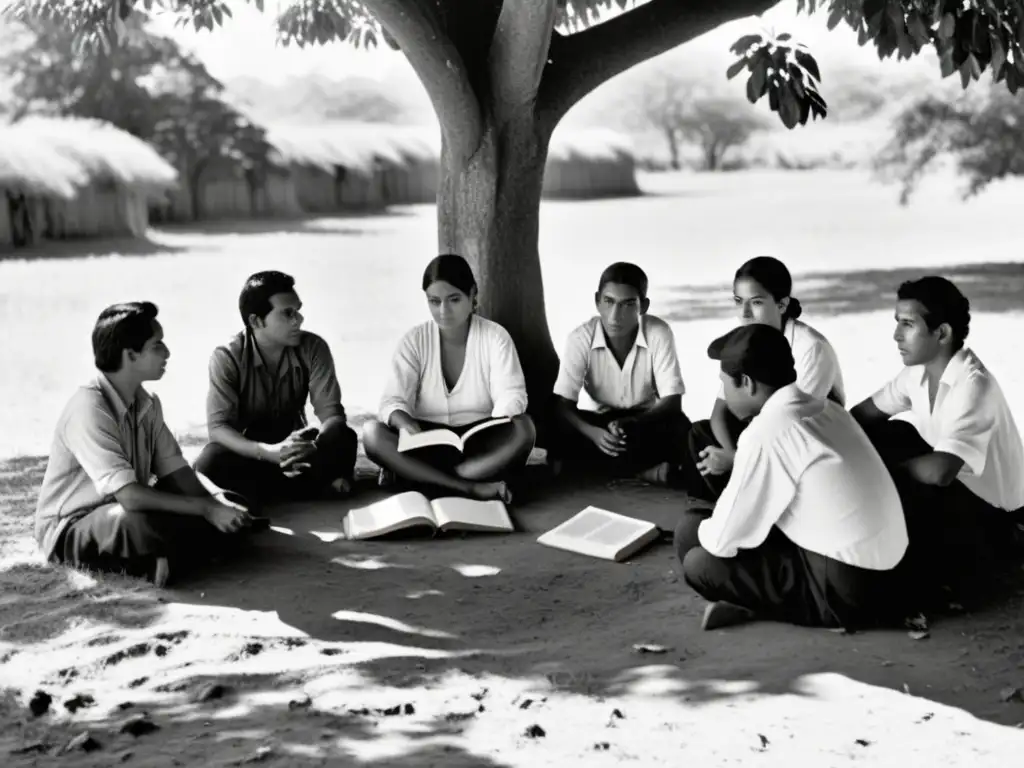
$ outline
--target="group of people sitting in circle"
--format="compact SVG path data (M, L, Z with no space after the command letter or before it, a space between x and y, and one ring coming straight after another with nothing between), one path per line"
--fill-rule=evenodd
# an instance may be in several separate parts
M640 266L616 262L602 273L594 296L597 314L570 333L542 425L548 465L559 476L583 470L609 476L636 476L680 491L680 514L674 540L686 582L708 601L705 629L756 618L830 627L878 626L900 621L911 610L934 607L990 569L993 558L1016 557L1024 506L1024 448L997 380L965 344L970 322L969 301L951 281L934 275L903 283L896 293L894 338L903 366L897 375L849 411L837 353L822 334L803 322L788 270L778 259L757 256L740 267L732 284L738 327L709 344L708 356L719 363L721 385L709 419L691 424L680 405L685 389L671 325L649 312L648 281ZM76 567L126 571L166 585L172 571L221 553L263 518L255 513L277 500L344 497L352 492L358 438L347 422L331 350L321 337L304 329L301 301L290 275L262 271L248 278L238 300L243 329L210 355L207 409L209 441L191 468L165 422L161 402L141 385L162 378L170 354L152 302L121 303L102 310L91 336L97 376L74 393L58 420L36 510L35 536L48 559ZM447 253L430 261L421 280L431 319L409 330L397 345L377 416L362 429L366 456L380 467L379 485L508 502L538 437L518 352L507 330L477 312L477 284L467 261ZM398 449L400 435L442 426L458 433L498 416L509 421L484 431L459 460L442 462ZM307 397L319 425L306 424ZM584 390L597 409L579 406Z

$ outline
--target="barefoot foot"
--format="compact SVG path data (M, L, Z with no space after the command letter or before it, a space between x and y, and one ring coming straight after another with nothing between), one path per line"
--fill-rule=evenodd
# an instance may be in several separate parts
M331 482L330 486L333 493L340 497L346 497L352 493L352 483L346 478L340 477Z
M703 630L712 630L737 625L751 621L755 618L755 614L747 608L724 601L710 603L706 608L703 617L701 626Z
M507 504L512 503L512 494L506 483L502 482L496 482L478 483L474 485L472 493L473 497L479 500L499 500Z

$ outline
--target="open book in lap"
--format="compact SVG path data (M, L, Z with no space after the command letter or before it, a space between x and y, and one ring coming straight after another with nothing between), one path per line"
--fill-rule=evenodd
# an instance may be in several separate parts
M422 493L412 491L394 495L364 507L350 510L342 523L346 539L352 540L373 538L406 529L428 527L437 531L457 530L501 533L514 531L514 527L504 503L498 500L482 501L458 497L441 497L431 501Z
M453 448L461 453L465 453L465 447L472 438L485 430L511 422L510 417L500 417L482 421L467 429L461 435L457 429L440 428L427 430L414 434L401 430L399 435L398 452L405 452L422 448L429 448L446 447Z
M591 556L620 562L627 559L659 537L660 532L657 526L650 522L629 517L595 507L589 506L565 522L539 537L538 542L544 545Z

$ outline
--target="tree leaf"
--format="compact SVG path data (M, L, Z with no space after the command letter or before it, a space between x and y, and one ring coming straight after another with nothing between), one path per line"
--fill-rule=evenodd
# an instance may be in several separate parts
M842 5L837 4L831 12L827 20L827 29L831 31L835 29L844 19L844 11Z
M813 56L809 53L803 51L797 50L794 55L796 62L805 70L817 81L821 82L821 76L818 64Z
M789 33L783 33L776 36L776 41L784 41L782 42L788 41L792 39L792 35Z
M763 41L763 37L758 34L749 34L741 37L731 46L730 51L737 55L743 55L747 53L751 47Z
M998 75L1002 69L1006 61L1006 53L1000 37L994 30L991 35L991 47L992 51L990 61L994 74Z
M748 65L748 60L745 58L741 58L732 64L728 69L726 73L729 80L733 79L737 75Z
M956 20L952 13L946 13L943 17L938 29L937 34L940 38L948 40L953 37L956 29Z

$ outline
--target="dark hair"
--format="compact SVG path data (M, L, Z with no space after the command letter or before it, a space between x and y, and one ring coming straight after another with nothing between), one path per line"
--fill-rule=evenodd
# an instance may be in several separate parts
M648 278L645 272L637 265L626 262L616 262L605 269L600 276L598 290L599 294L608 283L614 283L631 286L635 289L641 299L646 299L648 290Z
M953 282L940 276L926 276L920 279L903 282L899 287L897 293L898 300L919 302L925 310L923 317L929 330L934 331L945 322L950 326L953 337L953 350L957 351L962 348L969 332L970 317L970 302Z
M783 262L773 257L767 256L760 256L751 259L744 263L737 271L734 278L734 282L744 278L753 280L766 289L776 302L788 297L789 301L782 320L796 320L802 313L802 306L798 299L791 296L792 286L792 278L790 272Z
M252 314L263 320L273 309L271 301L272 296L293 291L295 282L293 277L278 271L263 271L252 275L247 279L239 296L239 311L245 327L249 329L249 319Z
M154 325L158 312L157 306L150 302L127 302L109 306L100 313L92 332L92 343L95 367L105 373L116 373L122 366L123 351L127 349L139 353L147 341L154 336Z
M433 283L440 281L448 283L469 296L477 286L476 280L469 264L462 256L448 253L437 256L426 266L422 280L422 290L426 291Z

